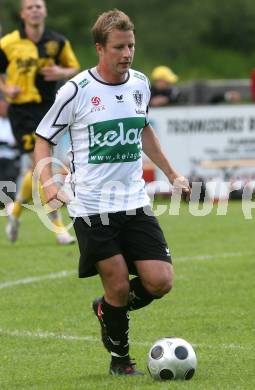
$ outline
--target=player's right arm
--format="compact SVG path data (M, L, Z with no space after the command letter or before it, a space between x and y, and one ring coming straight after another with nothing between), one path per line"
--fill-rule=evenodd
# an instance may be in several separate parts
M57 209L64 203L68 203L69 199L67 195L61 190L55 182L53 176L51 160L52 154L52 147L47 140L40 137L38 137L36 141L34 153L35 159L35 171L37 179L39 179L42 186L45 198L46 203L53 209Z
M8 64L8 59L4 51L1 47L1 41L0 43L0 90L6 97L10 99L14 99L21 91L21 89L17 86L13 85L9 85L6 83L6 79L5 74Z
M53 179L52 165L50 163L52 155L52 148L48 141L42 138L38 137L36 141L34 153L35 163L36 169L40 177L39 178L41 182L46 200L46 204L53 200L58 199L58 192L59 190Z
M64 193L61 192L54 181L51 163L52 151L52 145L56 145L61 136L66 132L74 120L75 100L78 90L77 85L73 82L68 82L58 92L55 102L40 123L36 131L37 138L34 151L37 175L39 175L38 179L40 179L44 190L47 204L53 200L59 200L66 203L68 200Z
M5 77L2 75L0 75L0 90L7 98L14 99L21 91L21 90L18 86L12 85L7 85L5 81Z

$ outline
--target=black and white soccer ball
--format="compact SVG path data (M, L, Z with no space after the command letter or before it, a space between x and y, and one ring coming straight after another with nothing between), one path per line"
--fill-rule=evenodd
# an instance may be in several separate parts
M192 378L196 370L197 364L197 358L194 350L190 343L189 343L183 339L174 337L166 337L155 342L150 349L148 356L148 369L152 377L157 380L173 380L177 379L188 380Z

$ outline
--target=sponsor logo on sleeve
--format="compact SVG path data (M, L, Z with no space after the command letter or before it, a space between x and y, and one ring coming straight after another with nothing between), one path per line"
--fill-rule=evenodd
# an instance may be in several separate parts
M83 80L79 82L79 86L82 88L83 88L91 82L87 79L83 79Z

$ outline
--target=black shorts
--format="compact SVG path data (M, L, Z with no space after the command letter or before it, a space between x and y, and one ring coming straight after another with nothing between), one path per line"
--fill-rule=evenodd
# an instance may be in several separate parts
M35 146L35 142L36 138L35 133L37 127L44 116L49 109L51 105L47 104L28 103L26 104L12 104L9 106L8 113L12 129L13 134L16 140L18 148L22 154L29 153L33 152Z
M140 208L136 210L136 215L127 215L126 211L107 214L109 218L109 223L104 225L105 215L101 218L99 214L84 218L80 217L75 219L74 223L74 227L78 241L80 251L79 272L79 277L82 278L92 276L98 273L95 266L97 262L118 254L122 254L127 264L130 274L138 275L133 261L142 260L161 260L171 263L171 258L165 238L157 220L150 209L148 216L148 207L144 208ZM86 221L90 221L91 227Z

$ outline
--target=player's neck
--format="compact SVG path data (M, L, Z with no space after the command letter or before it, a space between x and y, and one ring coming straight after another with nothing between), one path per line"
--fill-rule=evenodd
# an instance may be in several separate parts
M103 65L98 64L96 67L96 69L98 73L104 81L108 83L113 84L123 83L127 78L127 73L121 74L114 74L110 72L108 72L110 71L102 66Z
M29 25L25 25L25 31L28 38L34 42L39 42L43 34L45 27L44 23L43 25L33 26Z

